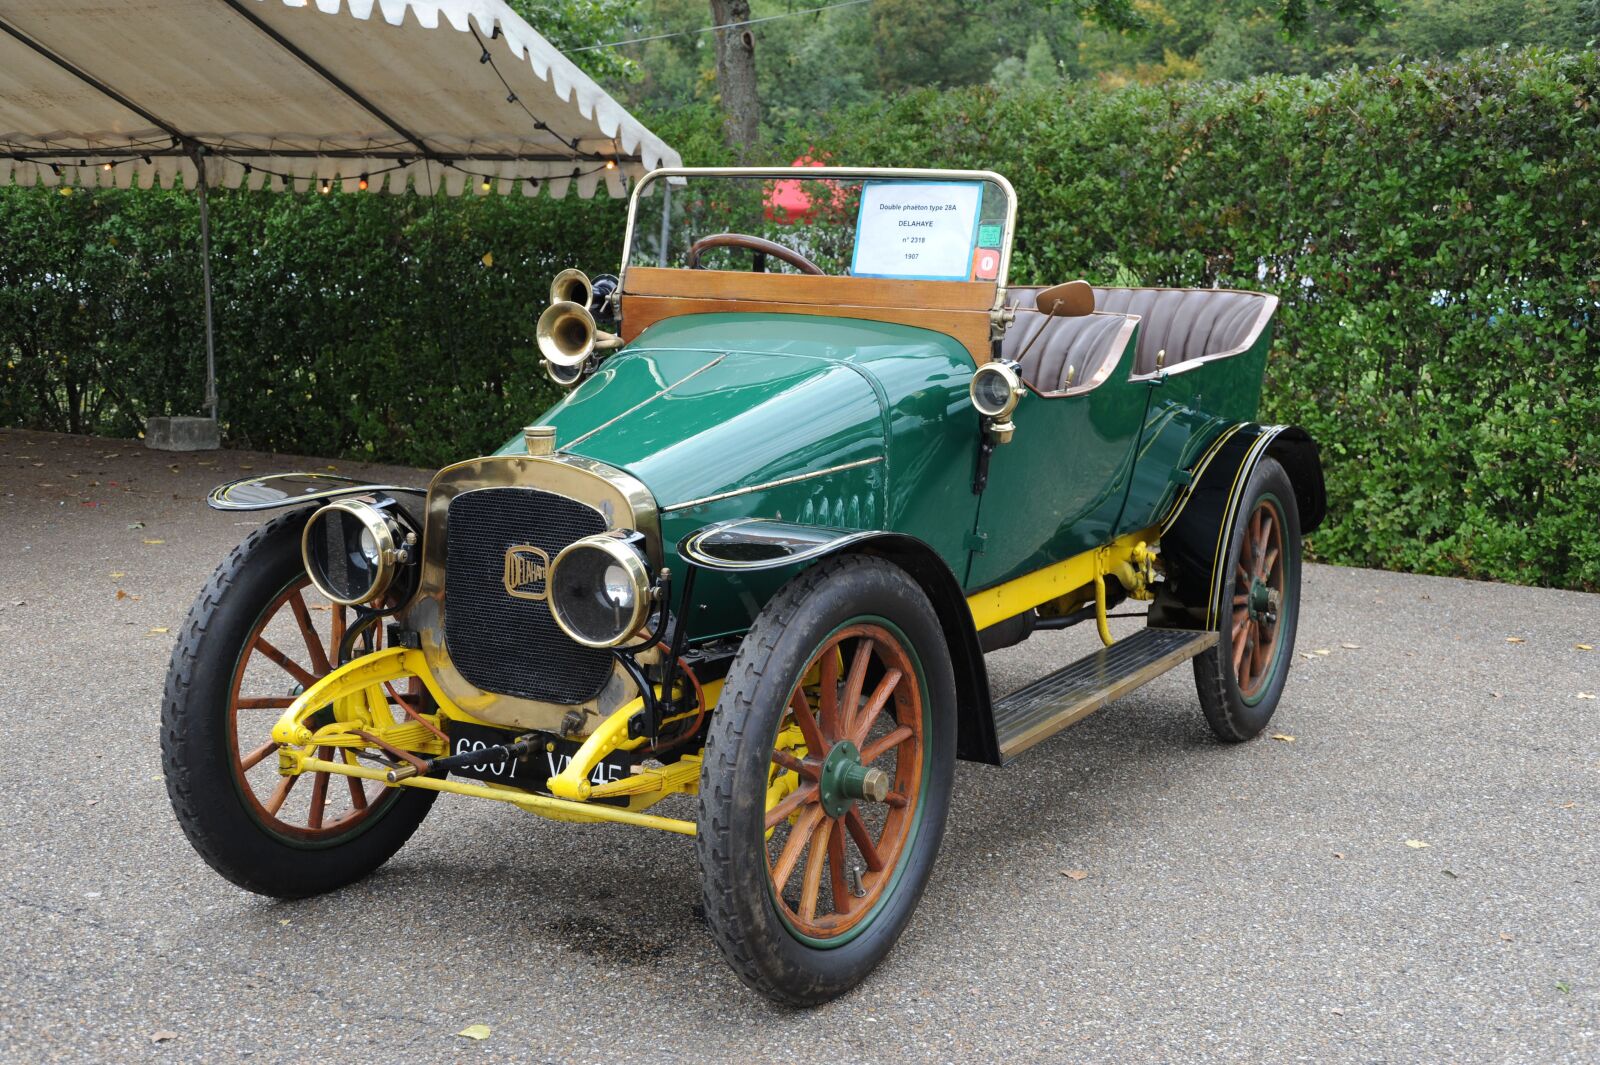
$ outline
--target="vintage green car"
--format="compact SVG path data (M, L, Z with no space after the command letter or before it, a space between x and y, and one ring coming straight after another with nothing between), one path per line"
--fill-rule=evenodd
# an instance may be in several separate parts
M1255 423L1276 298L1240 290L1007 286L1017 206L1011 185L995 172L817 169L657 170L634 188L620 278L560 274L537 330L550 375L570 391L498 452L442 468L426 487L360 484L318 474L279 474L220 486L209 504L235 512L284 508L251 532L197 598L167 675L162 737L166 777L178 820L203 858L235 884L280 899L330 891L368 874L407 841L441 792L506 803L555 820L622 823L694 837L711 934L746 984L787 1004L819 1004L860 982L901 935L929 878L947 818L956 758L998 765L1152 678L1192 659L1201 709L1221 741L1254 738L1273 714L1294 654L1303 534L1321 522L1326 504L1317 447L1301 430ZM999 700L991 696L984 653L1079 621L1096 623L1104 647ZM1146 628L1114 641L1106 610L1127 599L1149 602Z

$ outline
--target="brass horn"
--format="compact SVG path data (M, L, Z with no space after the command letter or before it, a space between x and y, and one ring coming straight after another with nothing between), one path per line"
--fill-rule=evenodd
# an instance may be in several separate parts
M550 302L554 304L565 302L575 303L585 308L590 306L593 289L592 282L583 271L573 268L561 270L553 279L550 290Z
M585 306L576 301L556 301L540 315L536 327L536 337L539 350L548 363L555 367L570 368L581 366L595 350L612 348L621 345L620 338L611 333L597 329L594 319Z

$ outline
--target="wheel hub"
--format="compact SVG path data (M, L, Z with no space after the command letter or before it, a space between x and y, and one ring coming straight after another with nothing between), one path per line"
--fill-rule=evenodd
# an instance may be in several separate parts
M1259 617L1270 610L1273 606L1274 596L1271 589L1258 577L1252 579L1248 601L1249 612L1251 617Z
M824 759L819 779L819 799L825 813L831 817L839 817L849 810L853 802L863 799L874 802L882 802L888 797L889 777L883 770L862 765L858 748L849 740L841 740L833 745Z

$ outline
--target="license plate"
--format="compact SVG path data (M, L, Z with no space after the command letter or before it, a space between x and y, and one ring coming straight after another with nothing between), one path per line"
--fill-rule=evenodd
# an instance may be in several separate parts
M521 759L491 758L457 767L451 772L456 775L548 793L549 778L565 770L582 744L546 735L537 750ZM450 754L464 754L512 742L524 733L461 722L449 721ZM616 752L612 757L597 764L589 775L590 784L597 785L623 779L629 776L637 757L629 752ZM625 803L626 799L593 801Z

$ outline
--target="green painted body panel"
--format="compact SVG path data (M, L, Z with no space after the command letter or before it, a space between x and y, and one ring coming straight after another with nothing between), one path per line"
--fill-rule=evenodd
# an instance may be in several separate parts
M1150 389L1146 383L1129 381L1137 337L1131 337L1114 370L1100 386L1077 395L1044 396L1029 391L1011 417L1017 428L1012 441L994 449L979 520L984 549L974 555L967 581L969 589L991 586L1108 542L1112 539L1126 499L1140 428Z
M1196 364L1175 373L1166 374L1144 385L1151 392L1128 501L1117 534L1147 527L1164 519L1186 480L1174 472L1189 470L1225 427L1257 418L1264 370L1271 341L1270 323L1250 348L1237 355Z

